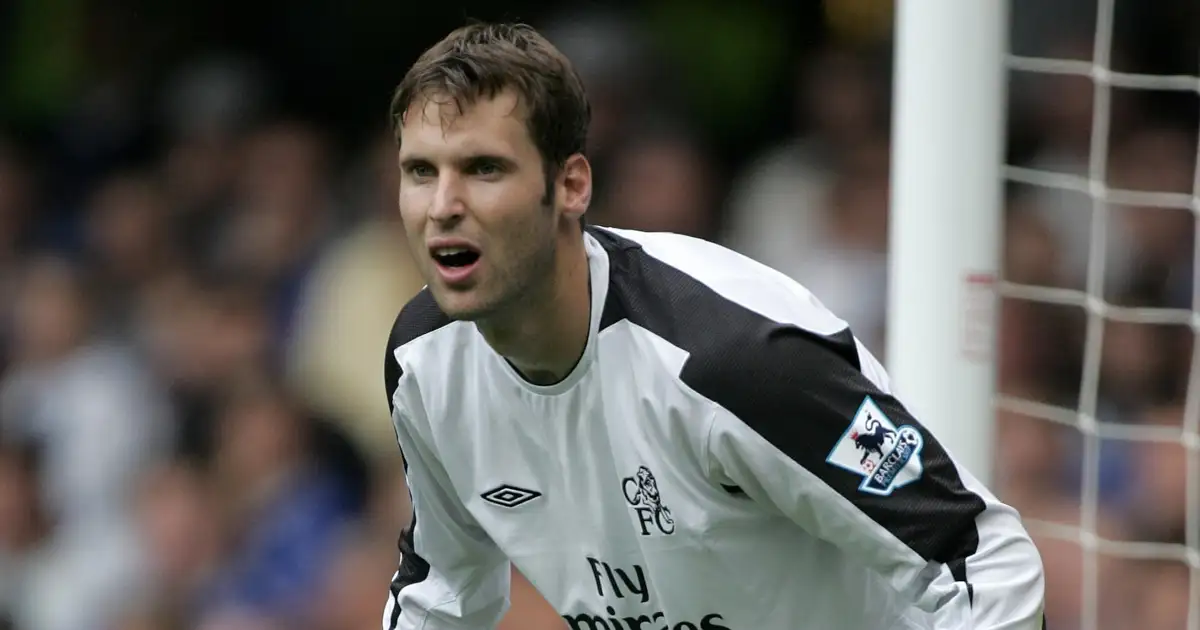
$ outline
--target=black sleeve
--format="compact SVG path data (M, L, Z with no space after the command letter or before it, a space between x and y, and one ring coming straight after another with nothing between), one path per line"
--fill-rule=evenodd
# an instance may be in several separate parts
M939 630L970 617L973 629L1037 630L1040 626L1043 582L1040 558L1015 511L999 502L956 464L939 443L891 392L883 368L813 296L784 277L721 254L734 269L698 268L696 276L649 253L639 243L603 229L588 228L608 251L612 272L601 328L625 320L648 330L688 354L679 376L688 387L714 403L704 453L712 483L746 496L787 517L809 533L830 543L874 569L918 606L937 615ZM697 260L713 247L675 243L683 251L675 261L683 267L703 267Z
M708 455L716 482L741 488L748 496L772 505L809 532L830 542L875 568L924 609L953 616L949 609L968 606L976 628L1009 627L1036 629L1041 625L1042 587L1041 560L1013 510L999 503L957 465L937 440L888 389L884 369L845 332L825 337L784 324L761 328L762 335L742 351L725 352L723 366L701 360L685 367L684 378L719 405L709 434Z

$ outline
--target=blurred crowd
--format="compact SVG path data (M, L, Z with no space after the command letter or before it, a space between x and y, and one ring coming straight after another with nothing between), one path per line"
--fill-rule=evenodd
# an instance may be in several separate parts
M331 125L272 104L270 74L242 55L206 54L171 70L152 99L161 114L147 119L120 72L86 83L32 135L19 117L0 130L0 628L47 630L271 629L358 630L378 627L408 502L382 384L382 353L394 314L421 286L397 222L395 147L383 123L387 93L374 95L380 126L349 140ZM785 133L748 145L728 140L753 121L729 121L728 111L776 96L750 73L677 53L643 13L595 12L536 22L579 64L596 110L590 146L600 189L589 220L600 225L681 232L723 242L804 282L885 360L889 178L889 55L887 3L832 0L825 2L820 43L771 67L786 99ZM1192 372L1194 335L1190 327L1106 322L1097 401L1082 390L1086 323L1082 309L1009 298L1002 303L997 378L1004 394L1070 409L1093 406L1099 422L1180 429ZM1084 194L1013 185L1006 198L1003 275L1009 282L1083 290L1100 254L1106 301L1122 305L1194 309L1194 218L1186 209L1109 206L1104 248L1092 248L1092 200ZM1100 557L1098 599L1084 600L1084 557L1077 539L1038 535L1047 568L1047 612L1055 630L1183 630L1192 573L1183 562ZM1105 440L1100 451L1097 532L1108 539L1183 544L1200 529L1200 514L1187 513L1187 450L1176 441ZM1117 89L1113 96L1104 176L1111 187L1196 195L1200 105L1193 96ZM1029 518L1080 526L1085 441L1075 427L1003 411L997 417L995 489ZM1088 78L1014 74L1010 87L1010 163L1086 177L1093 143L1093 87ZM1113 66L1129 72L1200 74L1200 16L1188 2L1121 3ZM1095 1L1014 2L1013 49L1020 54L1091 60ZM721 23L735 34L708 42L715 54L738 49L741 63L782 56L753 35L771 24L769 11L737 11L740 22L713 4L664 3L683 38ZM530 604L537 620L510 616L505 630L549 628L554 616ZM12 8L0 12L0 43L22 39ZM1099 606L1100 629L1080 628L1084 604ZM708 73L724 93L705 93L690 78Z

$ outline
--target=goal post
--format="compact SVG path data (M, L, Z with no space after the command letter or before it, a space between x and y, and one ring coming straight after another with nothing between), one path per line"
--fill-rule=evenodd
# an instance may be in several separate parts
M902 0L896 3L891 183L890 259L886 359L895 390L954 456L986 484L991 483L995 371L994 346L1001 236L1002 174L1004 143L1008 9L1006 0Z

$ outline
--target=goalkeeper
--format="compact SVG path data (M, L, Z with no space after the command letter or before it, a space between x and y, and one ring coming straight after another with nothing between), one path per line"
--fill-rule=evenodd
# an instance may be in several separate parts
M1036 630L1042 627L1043 576L1040 558L1018 516L964 470L891 392L884 369L840 321L800 285L721 246L679 235L598 228L582 222L592 194L592 171L584 152L590 111L580 80L561 53L526 25L473 25L455 31L424 54L402 80L391 103L401 166L399 205L408 240L429 285L398 315L386 353L385 382L412 496L413 518L400 539L403 556L382 619L387 630L481 630L494 628L507 609L511 561L575 630L985 630Z

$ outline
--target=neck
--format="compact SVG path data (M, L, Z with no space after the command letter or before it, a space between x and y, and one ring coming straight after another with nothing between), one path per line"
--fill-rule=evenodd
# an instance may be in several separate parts
M477 323L478 328L491 347L504 357L530 382L540 385L554 384L565 378L580 360L587 343L591 321L590 273L583 238L575 232L561 239L554 261L554 270L542 286L533 291L507 312Z

